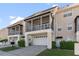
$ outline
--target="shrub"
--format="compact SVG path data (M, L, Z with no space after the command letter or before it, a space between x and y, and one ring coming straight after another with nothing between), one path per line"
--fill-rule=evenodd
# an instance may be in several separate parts
M2 39L4 40L0 40L0 42L7 42L9 40L7 39Z
M60 46L61 49L65 49L74 50L74 43L75 43L77 42L69 41L61 41Z
M52 48L56 48L56 42L54 41L52 41Z
M25 40L22 40L22 39L18 41L18 46L21 47L25 47Z

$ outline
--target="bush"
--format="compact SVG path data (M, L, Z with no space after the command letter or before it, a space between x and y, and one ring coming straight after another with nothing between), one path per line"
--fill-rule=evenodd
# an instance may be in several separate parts
M52 41L52 48L56 48L56 42L54 41Z
M69 41L61 41L60 46L61 49L65 49L74 50L74 43L75 43L77 42Z
M18 46L21 47L25 47L25 40L19 40L18 42Z
M4 40L0 40L0 42L7 42L9 40L7 39L2 39Z

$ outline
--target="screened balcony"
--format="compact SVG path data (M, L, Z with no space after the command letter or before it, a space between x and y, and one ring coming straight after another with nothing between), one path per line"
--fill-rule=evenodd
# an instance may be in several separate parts
M26 27L26 31L31 31L42 30L51 28L50 21L50 19L49 15L45 15L47 16L39 17L38 18L28 21L27 20Z
M23 33L23 26L21 25L16 25L18 26L13 26L8 28L8 35L18 35L18 34L22 35Z

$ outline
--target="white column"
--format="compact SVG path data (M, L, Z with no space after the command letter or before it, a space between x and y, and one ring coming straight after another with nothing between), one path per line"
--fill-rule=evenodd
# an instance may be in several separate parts
M17 35L18 39L17 41L21 40L20 39L20 35Z
M78 43L79 41L79 31L77 31L76 34L76 39Z
M25 46L27 47L29 44L28 39L28 35L29 34L25 33Z
M19 27L19 35L20 33L20 25L18 25Z
M48 37L47 42L47 48L50 49L52 48L52 37L53 39L52 34L52 30L50 28L47 34Z
M17 39L15 43L17 47L18 46L18 42L20 39L20 35L18 35L14 36L18 38Z
M8 35L8 42L10 45L10 37Z
M42 29L42 16L40 16L40 25L41 25L40 29Z
M74 53L75 55L79 55L79 43L74 43Z
M27 32L26 31L26 21L24 21L23 24L23 33Z
M31 30L33 30L33 20L31 20Z
M16 28L18 26L15 26L15 31L14 29L15 32L14 32L16 36L16 31L17 31Z
M51 29L52 21L52 17L50 13L49 16L49 25Z

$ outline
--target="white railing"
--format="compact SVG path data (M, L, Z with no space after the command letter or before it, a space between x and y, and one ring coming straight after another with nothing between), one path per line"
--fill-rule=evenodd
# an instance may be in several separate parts
M35 25L31 27L32 26L28 26L27 28L27 31L32 31L45 29L51 28L50 27L49 23L47 23L45 24L39 25Z
M47 24L42 24L42 29L46 29L50 28L50 27L49 23L45 23Z
M20 32L18 31L12 31L8 33L10 34L8 35L13 35L20 34Z

